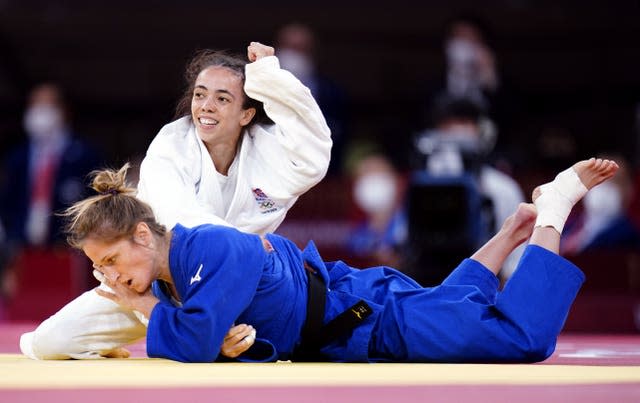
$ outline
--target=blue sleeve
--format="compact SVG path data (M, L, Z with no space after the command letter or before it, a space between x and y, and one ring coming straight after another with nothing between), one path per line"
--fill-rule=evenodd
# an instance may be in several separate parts
M150 357L157 357L186 362L212 362L216 360L225 335L231 327L236 319L246 308L253 298L261 276L266 255L259 237L255 235L245 234L231 228L210 226L204 231L192 231L186 239L181 239L182 245L175 245L182 250L175 260L171 258L170 264L176 287L182 298L182 307L177 307L165 302L158 303L151 313L147 335L147 352Z
M216 361L219 362L231 362L254 363L276 362L278 359L278 354L274 345L269 340L258 338L256 338L253 345L239 356L235 358L230 358L220 355Z

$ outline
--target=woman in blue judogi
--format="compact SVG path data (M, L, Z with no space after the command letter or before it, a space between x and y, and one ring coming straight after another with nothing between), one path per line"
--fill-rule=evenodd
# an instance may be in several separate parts
M585 277L578 268L557 254L560 234L572 206L591 188L612 176L618 167L614 161L593 159L579 162L533 192L534 204L523 204L505 222L499 233L468 259L464 260L439 287L424 288L398 271L385 267L357 270L341 262L324 263L312 243L302 252L289 240L272 234L262 237L219 226L205 225L189 229L178 224L168 232L156 221L150 208L130 194L124 183L126 167L117 172L104 171L96 175L92 186L101 194L78 203L68 210L70 243L84 251L114 293L97 290L99 294L148 317L147 355L187 362L211 362L217 359L226 333L233 323L246 323L258 330L259 342L248 339L246 345L254 345L240 357L248 361L278 359L352 361L470 362L474 361L527 362L543 360L551 354L570 307ZM517 270L501 291L496 275L508 253L530 237L529 243Z

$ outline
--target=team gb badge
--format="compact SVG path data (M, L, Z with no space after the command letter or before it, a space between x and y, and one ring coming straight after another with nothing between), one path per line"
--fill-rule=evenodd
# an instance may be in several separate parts
M254 188L256 189L252 189L253 194L256 201L257 202L262 214L268 213L278 210L275 206L275 202L270 198L259 188Z

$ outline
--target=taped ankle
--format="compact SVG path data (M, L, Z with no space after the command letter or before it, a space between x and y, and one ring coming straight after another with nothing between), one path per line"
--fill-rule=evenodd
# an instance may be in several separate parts
M561 234L567 219L574 205L586 194L588 190L580 180L576 172L572 167L560 173L559 173L553 181L540 186L540 195L534 202L538 212L535 226L539 227L552 226Z

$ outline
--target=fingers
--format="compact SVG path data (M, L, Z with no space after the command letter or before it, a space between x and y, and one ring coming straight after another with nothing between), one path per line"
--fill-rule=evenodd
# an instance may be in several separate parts
M105 291L99 288L96 288L95 290L97 294L108 299L113 300L111 301L117 302L117 295L113 293Z
M251 333L241 341L247 345L247 349L254 344L256 337L257 333L256 329L253 329L252 327Z
M109 358L129 358L130 354L130 351L122 347L115 348L117 349L112 350L104 355L104 357Z
M258 42L251 42L247 49L248 51L248 57L249 61L254 62L264 57L271 56L275 55L275 48L271 47Z
M97 270L94 269L93 272L92 271L94 277L101 283L102 283L106 282L106 278L102 273Z
M248 334L248 329L252 327L251 326L244 324L239 324L241 325L236 325L231 328L225 336L225 341L229 340L236 337L241 334L243 334L240 338L240 339L244 337Z
M222 355L231 358L235 358L250 348L255 343L256 331L251 325L241 324L231 328L225 337L221 350Z
M252 330L255 330L252 326L244 324L240 324L231 328L225 337L224 343L235 344L239 342L251 334Z

